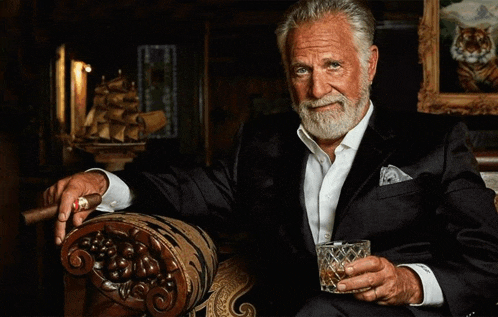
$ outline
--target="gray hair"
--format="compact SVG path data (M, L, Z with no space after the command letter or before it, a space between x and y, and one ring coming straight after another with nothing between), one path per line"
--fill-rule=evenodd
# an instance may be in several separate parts
M339 14L341 13L345 15L352 29L353 39L360 56L360 64L365 67L369 57L369 49L373 43L375 28L375 20L372 13L363 0L301 0L291 6L285 15L283 21L276 30L277 42L282 58L286 72L288 72L287 41L289 33L292 29L298 28L302 23L315 22L330 14Z

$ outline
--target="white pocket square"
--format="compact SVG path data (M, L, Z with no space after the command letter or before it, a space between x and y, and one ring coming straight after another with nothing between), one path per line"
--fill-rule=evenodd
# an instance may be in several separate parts
M398 183L412 179L412 177L411 177L400 169L395 166L391 165L386 166L388 167L382 167L380 173L380 179L379 184L380 186Z

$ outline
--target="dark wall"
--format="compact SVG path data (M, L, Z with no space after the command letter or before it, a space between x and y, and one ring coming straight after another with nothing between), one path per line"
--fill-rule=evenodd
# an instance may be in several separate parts
M372 99L374 104L385 107L410 112L416 111L418 101L417 96L422 80L422 66L418 62L418 48L417 25L413 23L409 23L403 24L399 21L397 25L392 25L388 28L380 24L376 34L376 44L379 48L379 60L377 74L372 87Z
M18 129L30 143L23 170L35 174L41 165L61 161L56 156L59 149L49 145L53 133L53 102L50 85L50 62L56 59L55 48L65 42L71 57L91 64L93 71L88 76L90 95L88 107L91 108L91 90L103 76L109 79L117 75L119 69L132 80L137 80L137 46L147 44L178 44L182 50L179 78L180 91L179 108L182 112L183 128L180 139L153 142L152 150L140 156L144 166L156 165L164 159L174 159L174 152L198 162L204 158L202 127L202 118L193 116L193 112L199 112L203 76L205 37L208 33L210 125L210 152L215 156L223 153L240 123L256 113L280 109L288 96L274 32L283 12L294 0L271 1L221 0L165 1L102 1L96 2L63 0L31 1L10 0L2 2L9 12L2 20L5 30L2 43L4 73L0 88L4 101L0 106L5 130ZM380 49L380 58L377 77L374 82L372 99L379 105L407 111L416 111L417 95L421 80L421 66L418 62L418 47L417 24L423 12L423 0L370 0L379 27L376 42ZM45 142L45 148L40 148L40 136ZM33 154L38 147L38 157Z

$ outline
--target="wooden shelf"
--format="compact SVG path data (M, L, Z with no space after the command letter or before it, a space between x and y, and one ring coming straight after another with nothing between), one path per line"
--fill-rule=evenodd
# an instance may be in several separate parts
M105 169L109 171L123 170L126 163L131 163L137 155L137 153L146 151L145 142L140 142L138 143L75 143L74 146L89 153L93 154L96 162L105 164Z

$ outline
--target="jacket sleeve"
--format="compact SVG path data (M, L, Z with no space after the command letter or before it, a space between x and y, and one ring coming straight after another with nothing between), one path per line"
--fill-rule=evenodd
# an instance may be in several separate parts
M445 261L432 263L431 268L436 276L442 289L452 315L464 315L475 309L480 303L496 303L498 296L498 215L493 202L495 194L492 190L486 188L479 174L468 136L468 132L464 124L458 124L449 135L444 152L445 156L441 185L442 198L441 203L437 209L437 218L445 232L438 244L440 253Z
M185 221L194 223L209 231L228 227L236 221L234 210L237 179L236 165L239 141L226 160L221 160L208 167L201 166L188 168L171 166L166 167L164 172L159 173L122 171L116 173L130 188L134 197L133 204L128 209L136 212L150 214L159 214L175 218L179 218Z

